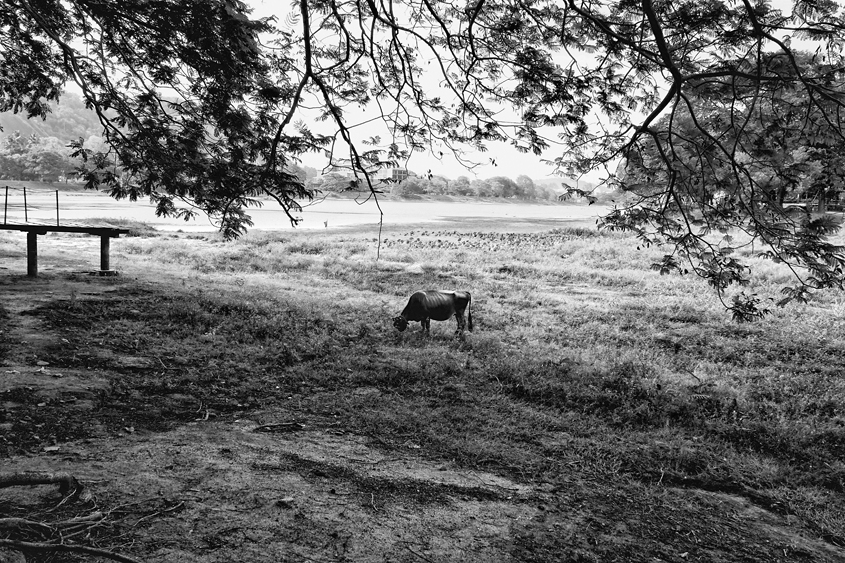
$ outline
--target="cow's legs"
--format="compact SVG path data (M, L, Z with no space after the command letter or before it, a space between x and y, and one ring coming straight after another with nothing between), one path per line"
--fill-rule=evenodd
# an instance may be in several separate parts
M457 326L456 335L462 335L464 331L466 324L463 312L456 312L455 316L457 321Z
M423 329L424 334L430 334L430 318L426 318L420 321Z

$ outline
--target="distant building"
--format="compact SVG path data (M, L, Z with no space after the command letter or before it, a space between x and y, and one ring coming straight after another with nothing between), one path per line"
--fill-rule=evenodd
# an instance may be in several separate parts
M406 169L399 168L395 168L391 170L391 175L390 177L392 181L398 183L403 181L407 179L411 176L415 176L416 175Z
M386 182L393 184L397 184L413 177L417 177L417 174L404 168L383 168L376 171L370 175L370 179L374 184L378 183L382 184ZM316 181L338 178L345 178L351 181L354 177L351 168L347 166L335 165L330 165L323 169L323 174L315 178ZM359 171L359 177L362 185L366 183L363 174Z

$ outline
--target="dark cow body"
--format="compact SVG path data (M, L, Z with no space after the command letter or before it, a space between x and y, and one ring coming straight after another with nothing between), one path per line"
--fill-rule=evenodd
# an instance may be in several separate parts
M430 320L445 321L455 315L458 327L455 334L461 334L466 326L470 332L473 328L471 309L471 297L470 292L432 290L416 291L410 298L407 305L399 316L393 319L394 327L403 332L411 321L420 322L424 332L430 332ZM464 315L465 311L468 315L465 321Z

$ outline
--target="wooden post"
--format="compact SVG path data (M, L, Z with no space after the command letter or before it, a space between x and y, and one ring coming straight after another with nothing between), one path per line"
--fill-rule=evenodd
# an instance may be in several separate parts
M60 223L59 220L59 192L60 191L56 190L56 203L57 225L58 227Z
M37 277L37 233L32 231L27 231L27 277Z
M27 204L26 193L26 189L27 188L23 187L23 195L24 205L25 219L25 223L28 223Z
M6 224L6 220L8 204L8 199L9 185L5 186L5 193L4 214L4 225Z
M103 234L101 237L100 270L103 271L107 271L110 269L109 264L110 236Z

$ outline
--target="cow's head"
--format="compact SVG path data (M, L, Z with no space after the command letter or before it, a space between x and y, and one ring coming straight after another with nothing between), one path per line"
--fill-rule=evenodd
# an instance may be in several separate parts
M393 324L395 328L401 332L405 331L408 325L408 320L401 316L393 317Z

